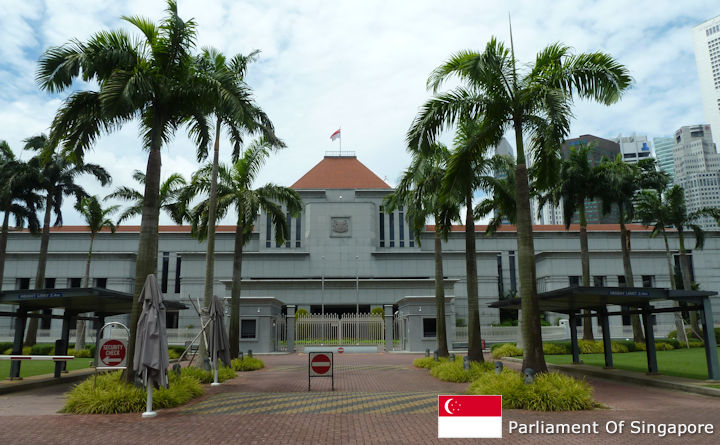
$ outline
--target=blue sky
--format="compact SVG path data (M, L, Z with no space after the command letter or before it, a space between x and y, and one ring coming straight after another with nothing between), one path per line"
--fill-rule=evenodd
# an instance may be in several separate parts
M249 68L248 80L259 103L270 116L289 148L272 158L258 181L290 185L320 160L325 151L339 148L328 137L342 125L343 149L354 150L361 161L392 185L400 175L410 159L404 149L405 134L420 105L431 95L424 89L428 73L461 48L481 50L491 35L508 42L507 13L512 14L516 53L521 62L530 62L535 53L551 42L560 41L579 51L606 51L628 66L636 82L621 102L610 107L577 102L571 136L590 133L607 138L634 133L651 137L669 135L681 126L704 122L690 28L720 13L718 1L546 1L361 1L203 1L179 0L180 17L197 19L199 34L198 47L213 46L230 55L261 49L260 59ZM53 95L40 91L34 81L37 59L46 48L75 38L85 40L98 30L130 27L119 18L124 15L144 15L156 21L162 17L165 3L157 0L105 1L25 1L0 0L3 39L0 43L0 136L19 152L24 138L46 131L65 94ZM118 132L101 138L88 159L107 167L113 176L113 186L133 184L130 176L133 169L144 170L146 161L136 126L131 123ZM181 132L163 152L163 177L178 171L187 177L198 168L193 146ZM68 203L64 223L77 225L81 220ZM103 196L111 191L85 179L89 192ZM227 141L221 142L221 153L229 154Z

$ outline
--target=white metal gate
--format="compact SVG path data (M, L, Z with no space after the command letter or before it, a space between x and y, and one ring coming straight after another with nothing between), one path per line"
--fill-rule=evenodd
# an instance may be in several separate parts
M273 347L274 351L281 352L287 351L287 337L286 320L285 316L274 316L272 320L273 330Z
M307 344L340 345L363 344L383 344L385 337L383 316L373 314L345 314L341 317L335 314L329 315L312 314L295 318L296 328L296 343Z

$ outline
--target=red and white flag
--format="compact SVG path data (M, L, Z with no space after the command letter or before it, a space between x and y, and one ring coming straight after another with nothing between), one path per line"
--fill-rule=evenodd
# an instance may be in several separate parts
M496 395L438 395L438 438L502 438L502 396Z
M333 141L341 137L341 129L337 129L330 137L331 141Z

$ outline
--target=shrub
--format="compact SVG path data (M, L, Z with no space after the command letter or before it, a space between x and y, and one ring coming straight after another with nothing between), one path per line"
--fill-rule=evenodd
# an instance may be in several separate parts
M571 349L562 344L554 343L543 343L543 351L545 355L556 355L569 354Z
M413 365L420 368L431 369L436 366L443 362L449 361L449 359L440 357L438 362L434 360L433 356L425 357L413 360Z
M716 343L720 344L720 328L716 327L717 328L714 328ZM668 339L676 339L677 337L677 330L673 330L667 334ZM686 328L686 334L689 340L690 339L696 339L691 329L690 328ZM703 333L701 329L699 333L702 338L703 334Z
M5 355L7 350L8 350L12 351L13 343L11 342L0 342L0 354L1 354Z
M238 358L232 359L231 364L234 370L242 372L258 370L264 368L264 362L259 359L254 357L244 356L242 360Z
M705 345L703 341L695 339L688 339L688 343L689 347L693 348L698 347L704 347L704 345Z
M68 349L67 355L75 356L75 358L92 358L92 356L89 349L76 350L72 348Z
M195 367L186 367L181 369L181 375L193 377L201 383L209 383L214 382L214 371L210 370L205 370ZM218 373L218 381L221 382L231 379L235 377L235 370L229 367L220 366Z
M371 315L377 316L381 316L381 317L385 315L384 313L384 309L381 307L376 307L371 310Z
M498 348L508 344L515 346L517 344L514 342L510 343L496 343L490 346L490 350L493 351Z
M470 370L465 370L462 356L456 356L455 362L447 361L443 361L430 369L430 374L439 379L445 381L461 383L469 382L475 380L482 374L494 369L494 364L487 362L470 362Z
M36 344L31 347L30 351L30 355L52 355L54 351L54 344Z
M61 412L79 414L107 414L137 412L143 412L146 406L146 393L144 389L126 383L121 377L121 372L113 372L90 377L73 388L68 394L66 402ZM180 376L170 373L169 378L169 389L161 388L153 392L153 408L167 408L177 406L203 394L204 390L197 379L182 372Z
M169 349L168 352L168 358L172 360L174 359L178 359L179 358L181 353L179 353L174 349Z
M685 345L681 346L681 343L676 339L668 339L662 341L665 342L673 346L673 349L678 349L684 346Z
M581 354L602 353L604 352L602 342L595 341L589 340L578 340L578 344L579 350Z
M627 350L627 352L634 352L638 350L637 345L634 341L630 340L620 340L616 341L612 341L615 343L623 345Z
M523 353L521 349L517 348L514 344L506 344L492 351L492 357L498 359L504 357L522 356Z
M31 355L31 347L27 346L25 347L23 347L22 350L21 355ZM13 354L12 350L12 346L4 351L3 350L3 355L11 355Z
M629 348L623 343L615 341L611 341L611 349L613 353L625 353L629 352ZM603 342L599 342L602 344L603 346Z
M636 350L637 351L646 351L646 344L642 342L635 342Z
M578 380L560 373L545 373L537 376L534 383L530 385L526 385L522 374L505 368L501 374L489 373L484 373L468 387L468 394L502 395L503 408L525 409L539 411L567 411L592 409L595 405L592 395L592 388L583 380Z
M297 310L295 314L296 318L307 317L309 314L310 313L306 310L307 309L301 308Z
M655 343L656 350L660 351L664 351L671 350L675 349L672 344L662 341L660 341Z

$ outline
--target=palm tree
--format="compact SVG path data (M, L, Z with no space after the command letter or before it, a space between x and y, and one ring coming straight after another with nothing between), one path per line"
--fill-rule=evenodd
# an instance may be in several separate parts
M720 209L714 208L702 208L693 212L688 212L684 196L684 189L678 185L674 185L665 193L665 199L667 203L667 224L675 227L678 233L681 273L684 290L693 290L693 284L690 271L689 263L685 246L685 230L689 228L693 232L696 242L695 249L702 249L704 245L705 235L701 227L693 222L704 216L713 218L720 226ZM690 327L697 335L700 331L698 321L697 313L693 310L690 314ZM680 329L677 334L680 335Z
M64 198L72 196L78 201L88 195L83 187L76 183L77 177L86 174L92 175L104 186L111 181L109 173L99 165L74 161L53 146L46 135L42 134L25 140L25 149L41 152L28 162L36 170L35 187L44 192L43 205L45 210L38 263L35 281L35 289L43 289L45 285L45 274L50 236L50 225L52 213L56 215L54 226L62 226L63 219L62 206ZM25 342L26 347L35 345L37 329L37 318L32 318L28 324L28 329Z
M505 130L512 128L515 134L516 150L516 187L518 252L523 335L525 339L523 368L529 367L539 372L547 371L542 348L540 317L535 279L534 248L530 214L528 173L526 163L525 138L529 136L531 153L535 155L535 164L540 171L548 172L548 160L556 157L562 140L568 135L574 96L593 100L608 105L617 101L631 82L627 69L608 55L600 52L572 55L569 47L555 43L542 50L526 70L518 69L511 40L510 49L492 37L483 52L463 51L457 53L433 72L428 80L428 86L436 95L423 106L408 134L409 147L417 147L426 141L434 141L443 129L453 125L461 118L482 119L497 130L497 143ZM462 83L449 92L437 93L445 81L455 77Z
M266 160L273 150L273 144L263 139L248 145L239 159L230 167L220 164L218 168L217 201L217 217L221 218L234 208L237 214L234 249L231 297L231 314L229 332L229 340L231 347L231 358L238 357L239 348L239 321L242 263L244 246L250 238L255 220L259 209L265 212L271 220L275 232L276 242L283 243L289 236L286 212L292 216L297 216L302 208L302 200L295 190L270 183L255 189L252 186ZM213 165L206 166L194 174L186 192L188 197L193 195L208 194L211 186ZM194 207L192 213L193 233L202 238L206 234L209 217L209 198Z
M86 220L90 234L90 242L84 277L84 287L90 287L90 268L93 250L95 235L107 226L113 234L117 226L108 218L119 209L119 206L111 206L106 208L102 208L97 196L88 196L81 199L76 208ZM76 341L75 350L81 350L85 348L85 324L84 320L78 320L76 326Z
M15 229L21 229L27 220L30 231L34 233L39 230L39 222L36 216L36 209L41 203L41 198L33 189L34 185L32 172L26 163L18 160L6 141L0 140L0 211L4 213L0 235L0 289L1 291L4 277L4 268L9 228L10 216L15 219Z
M285 147L284 143L275 136L272 124L267 116L253 101L250 88L243 80L248 63L254 61L259 51L252 51L249 56L237 55L228 62L224 55L215 49L205 49L199 59L198 65L204 69L208 75L220 85L230 100L218 102L212 112L216 118L215 129L215 137L208 205L208 222L206 226L206 264L204 290L204 305L209 307L213 295L214 275L215 238L217 203L217 183L221 129L225 127L233 144L233 159L237 160L242 145L244 133L261 133L270 146L277 148ZM200 344L200 362L203 363L207 354L204 343ZM204 152L198 156L204 158Z
M218 83L199 68L196 57L191 54L196 38L196 23L192 20L185 21L178 17L176 0L168 0L166 17L157 25L148 19L140 17L122 17L142 34L141 38L133 37L121 30L98 32L86 42L74 40L65 45L48 49L40 58L37 80L42 89L52 92L64 91L71 88L75 79L97 82L98 90L75 91L65 101L53 121L51 138L55 141L65 140L67 149L80 159L101 134L111 132L137 117L143 137L143 148L149 152L148 157L140 234L135 276L133 305L130 320L131 329L128 351L129 363L126 378L129 383L134 379L131 362L134 355L136 327L140 312L138 297L148 275L156 273L158 246L159 192L161 173L161 148L171 140L179 127L185 126L202 154L206 151L211 138L210 124L207 117L218 103L229 100Z
M567 231L570 226L574 215L578 213L580 229L579 233L582 276L582 286L590 287L590 264L585 207L586 201L594 198L597 194L597 176L589 155L593 149L591 145L582 144L578 147L571 147L568 158L561 161L558 180L545 195L541 197L539 201L541 206L546 202L550 202L555 206L562 205L564 220ZM592 319L586 316L583 321L583 340L593 340ZM589 315L589 310L584 310L585 315Z
M420 235L424 229L427 219L433 217L435 225L434 248L437 351L440 357L449 357L445 313L445 293L443 281L442 240L447 241L452 222L459 219L459 206L446 200L441 200L437 192L442 186L450 153L445 145L438 143L423 148L422 152L413 152L410 165L403 175L396 189L383 200L384 211L406 208L406 218L418 244L421 243Z
M178 200L183 188L187 183L185 179L179 173L173 173L159 185L159 189L158 198L159 208L167 214L175 224L181 224L187 215L183 213L184 209ZM118 199L131 202L130 207L126 208L119 217L116 224L118 225L130 218L142 214L144 203L144 195L139 191L126 186L117 187L114 192L106 196L103 200ZM139 183L143 185L146 183L145 176L141 171L135 170L132 177Z
M612 162L606 159L597 167L599 194L602 199L603 214L611 213L612 205L617 207L619 216L620 236L625 282L625 286L634 287L634 283L630 253L630 244L626 223L633 221L635 215L634 202L638 193L644 189L663 190L669 181L669 177L663 172L656 171L654 159L643 160L634 165L624 162L620 154ZM632 314L631 318L634 341L639 342L644 342L644 335L638 314Z
M515 161L511 157L499 155L500 166L495 171L495 177L489 178L487 188L488 196L476 205L474 209L474 213L477 218L482 218L492 213L493 215L488 223L485 233L487 237L494 234L505 219L511 224L515 225L517 221L515 195Z
M500 139L494 132L494 128L483 121L467 119L459 122L454 142L455 149L450 156L442 193L443 199L460 203L465 206L466 212L465 225L466 271L468 310L468 356L471 361L484 362L480 329L478 295L475 225L476 218L473 205L473 195L476 190L488 188L493 180L493 173L499 166L499 158L488 159L486 151Z

